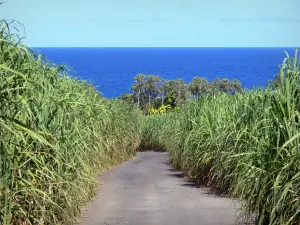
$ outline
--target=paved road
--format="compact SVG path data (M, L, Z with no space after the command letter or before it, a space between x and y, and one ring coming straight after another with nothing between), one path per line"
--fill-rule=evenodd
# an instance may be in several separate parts
M137 225L231 225L236 224L235 218L238 213L235 203L231 199L219 197L209 194L204 190L197 188L191 183L184 181L181 173L174 170L168 163L168 157L167 153L148 152L146 153L138 153L137 158L129 161L110 171L107 171L102 178L105 182L100 188L96 199L92 201L91 208L83 220L83 225L120 225L124 224Z

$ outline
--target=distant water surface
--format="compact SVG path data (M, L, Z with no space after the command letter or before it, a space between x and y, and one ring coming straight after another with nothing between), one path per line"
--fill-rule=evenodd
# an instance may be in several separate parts
M269 79L272 79L274 75L278 73L278 68L285 56L284 50L293 55L295 49L289 48L37 48L41 53L45 54L47 58L56 63L65 63L72 67L76 72L74 76L91 81L104 96L109 97L115 97L124 93L129 92L134 76L140 73L147 74L158 75L166 79L172 79L183 78L186 82L190 82L194 76L206 77L209 81L217 77L221 78L238 79L242 82L243 87L248 88L255 86L266 86Z

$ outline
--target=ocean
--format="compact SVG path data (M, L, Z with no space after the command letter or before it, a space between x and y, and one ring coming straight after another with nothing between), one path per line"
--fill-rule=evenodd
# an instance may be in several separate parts
M112 98L120 95L129 92L135 76L140 73L154 75L158 75L166 79L172 79L183 78L186 82L190 82L194 76L206 77L210 81L217 78L240 79L244 88L265 87L278 71L279 66L285 57L284 50L293 55L295 50L291 48L37 48L39 52L46 55L47 59L59 64L65 63L75 70L71 75L92 82L105 97Z

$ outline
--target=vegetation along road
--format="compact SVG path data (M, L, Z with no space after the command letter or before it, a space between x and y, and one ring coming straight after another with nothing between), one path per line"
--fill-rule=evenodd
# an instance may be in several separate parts
M239 213L236 203L232 200L211 194L202 189L196 188L193 183L184 180L181 173L173 169L168 163L168 157L167 153L150 152L143 152L137 154L137 159L131 160L112 170L105 173L103 178L105 182L101 187L98 195L92 203L91 208L84 219L83 225L109 225L122 224L145 225L220 225L226 225L235 224L236 217Z
M10 28L16 23L0 20L0 225L72 225L82 214L81 208L96 195L97 174L134 156L137 150L165 150L166 153L138 153L137 159L126 162L115 169L105 173L104 183L83 222L87 225L103 224L107 225L122 224L150 225L235 224L236 215L256 216L257 225L300 225L300 57L297 50L292 58L287 54L275 78L268 87L244 90L238 81L220 80L208 81L204 78L196 77L188 84L181 79L167 81L157 76L140 74L135 77L132 92L115 99L105 99L91 83L68 76L68 68L53 64L43 56L21 44ZM241 205L236 207L232 200L208 194L202 189L194 188L192 183L185 182L180 173L173 170L168 163L168 157L174 167L185 173L188 177L238 200ZM238 209L244 209L241 214Z

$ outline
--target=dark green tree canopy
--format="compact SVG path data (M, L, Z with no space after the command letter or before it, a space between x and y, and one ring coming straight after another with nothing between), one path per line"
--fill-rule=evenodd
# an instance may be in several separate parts
M180 78L173 80L165 80L159 76L153 75L138 74L134 78L134 82L131 87L132 93L130 94L124 94L118 98L120 98L126 101L136 104L137 108L144 110L146 112L151 107L157 108L163 105L169 105L173 108L177 105L183 104L186 100L200 97L201 95L214 94L220 92L224 92L228 94L233 94L237 92L241 92L243 89L240 81L235 79L231 81L228 79L223 79L217 78L210 82L205 78L202 78L198 76L194 77L190 83L186 83L182 78Z

